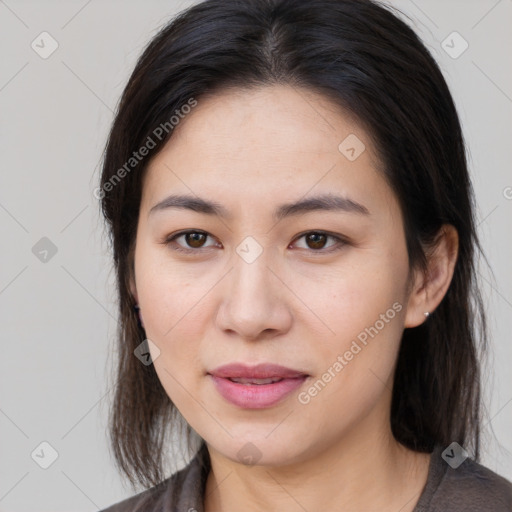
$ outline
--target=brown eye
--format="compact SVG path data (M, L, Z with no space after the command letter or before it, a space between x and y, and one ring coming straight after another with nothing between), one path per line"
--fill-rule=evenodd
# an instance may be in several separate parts
M201 253L200 248L205 250L215 246L215 242L212 237L205 232L192 230L187 231L183 231L167 238L164 243L166 245L177 251L187 253ZM211 238L211 243L207 243L208 238Z
M319 233L314 232L307 235L306 234L306 239L308 246L309 247L313 249L322 249L324 246L327 240L327 235L320 233Z
M347 243L345 239L341 237L321 231L310 231L299 236L296 240L296 246L302 249L310 249L311 253L317 252L321 254L328 253L342 248Z
M219 247L212 238L212 243L208 244L207 240L212 237L206 232L189 230L180 232L167 238L164 243L179 252L200 254L200 249L206 249L215 247ZM342 248L347 243L345 239L335 235L320 231L310 231L297 238L296 241L304 240L306 244L298 247L304 249L309 249L313 252L317 252L321 254L331 252Z
M185 240L188 245L193 248L198 248L202 247L202 246L206 240L207 236L203 233L197 232L193 232L183 235L185 236Z

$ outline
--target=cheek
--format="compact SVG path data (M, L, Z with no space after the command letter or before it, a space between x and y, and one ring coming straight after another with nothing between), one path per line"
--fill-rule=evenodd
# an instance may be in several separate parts
M382 259L375 262L361 260L359 264L323 275L318 275L308 279L304 278L298 286L298 292L307 298L307 302L323 321L328 329L326 339L333 338L352 339L379 320L381 315L390 310L388 317L392 317L393 322L386 322L386 325L401 323L393 320L401 317L396 309L403 309L403 303L405 299L405 279L403 268L395 269L395 264ZM394 303L399 303L401 307L397 306L393 307Z
M167 394L180 411L188 416L194 402L189 399L191 395L198 396L196 377L203 371L199 362L200 342L204 338L205 314L204 308L206 303L201 300L204 294L204 288L190 282L181 272L170 272L168 268L148 265L145 271L141 270L137 276L140 303L144 305L144 319L146 335L159 349L158 357L154 361L154 367L159 379ZM145 265L141 257L141 268Z
M158 347L159 353L154 362L155 369L168 395L174 398L180 394L179 382L185 382L193 375L199 351L200 340L204 338L203 330L205 325L204 319L206 302L204 300L205 287L197 285L205 280L210 281L211 277L203 279L187 275L191 272L170 267L168 262L163 261L159 252L141 248L136 260L137 290L147 337ZM199 365L196 371L200 371Z
M361 399L365 396L370 400L372 396L381 392L392 373L396 359L402 333L405 308L405 280L404 267L400 267L400 261L397 262L381 256L378 258L365 260L361 259L348 270L332 273L323 280L315 281L320 285L314 289L323 291L310 295L311 309L318 313L323 322L329 329L323 329L322 342L314 344L314 352L317 362L316 369L322 382L330 382L322 392L324 400L329 400L331 396L342 394L348 402L354 397Z
M147 334L151 334L158 340L165 342L173 336L174 331L178 328L193 327L194 323L189 320L196 307L200 306L200 290L204 288L212 278L200 275L194 265L183 265L172 263L170 257L162 247L153 247L154 242L147 241L137 245L135 270L137 290L144 320Z

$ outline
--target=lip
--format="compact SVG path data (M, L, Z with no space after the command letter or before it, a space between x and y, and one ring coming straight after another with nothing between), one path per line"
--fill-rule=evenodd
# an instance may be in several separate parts
M237 363L222 366L208 373L209 374L219 394L230 403L244 409L261 409L270 407L280 402L287 396L303 384L309 376L303 372L270 363L265 363L254 366L249 366L242 364ZM275 378L282 378L278 382L266 384L244 384L231 381L229 378L252 378L256 379Z
M291 379L307 375L304 372L292 369L282 366L270 363L262 363L252 366L241 363L232 363L221 366L209 372L207 372L214 376L224 378L254 378L258 379L271 378L276 378Z

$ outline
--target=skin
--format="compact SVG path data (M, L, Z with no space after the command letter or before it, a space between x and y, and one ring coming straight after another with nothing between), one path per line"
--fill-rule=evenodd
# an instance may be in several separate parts
M394 369L402 331L425 322L425 311L433 312L449 286L457 254L457 232L450 226L443 226L437 248L430 252L428 279L420 271L410 271L401 213L396 197L378 170L379 163L370 139L356 122L325 98L310 91L279 85L249 90L227 91L202 99L179 125L164 149L151 160L144 181L135 252L135 274L131 290L139 304L146 334L161 352L154 360L155 369L168 395L191 426L206 441L213 465L206 484L205 512L280 510L293 511L375 510L404 512L413 510L427 480L430 455L416 453L400 445L392 435L389 418ZM275 406L260 410L241 409L222 399L206 372L229 362L274 362L311 375L300 389ZM402 307L351 361L307 404L299 403L298 394L308 390L350 347L353 340L397 303ZM311 211L275 221L271 214L279 205L324 193L342 195L365 206L369 214L339 211ZM152 207L173 192L217 201L230 212L230 219L174 207L149 214ZM254 262L248 264L235 250L248 235L254 238L264 250ZM352 162L337 147L349 134L355 134L367 148ZM244 465L237 452L249 443L256 445L260 456L255 465ZM189 229L209 234L198 242L182 236L165 246L170 234ZM323 230L345 239L344 243L328 237L309 244L303 232ZM174 247L188 248L195 253L179 253Z

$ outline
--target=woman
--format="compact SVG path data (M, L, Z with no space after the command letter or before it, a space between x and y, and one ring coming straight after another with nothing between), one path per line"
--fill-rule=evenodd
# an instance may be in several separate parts
M187 9L155 37L140 58L122 96L106 149L101 185L97 191L111 235L120 303L119 364L110 433L116 462L130 481L149 488L107 511L353 510L357 511L512 510L512 484L479 464L480 390L479 360L485 346L485 323L475 279L474 256L478 246L463 137L454 103L437 64L412 30L385 7L369 0L248 0L210 0ZM164 479L168 434L185 418L190 450L195 435L200 447L185 468Z

